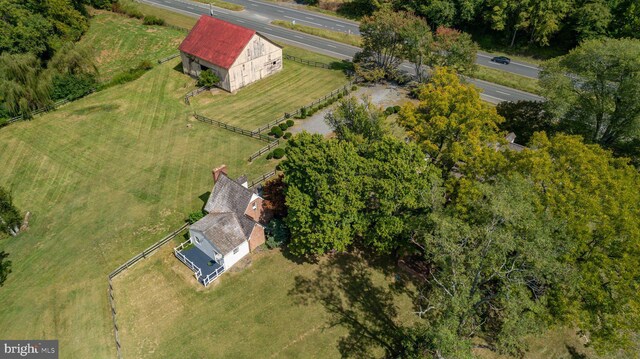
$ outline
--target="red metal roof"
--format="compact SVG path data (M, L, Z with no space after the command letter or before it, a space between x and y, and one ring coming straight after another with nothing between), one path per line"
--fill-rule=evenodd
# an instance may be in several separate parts
M202 15L178 48L180 51L184 52L226 69L229 69L241 52L256 32L253 30L240 26L206 15Z

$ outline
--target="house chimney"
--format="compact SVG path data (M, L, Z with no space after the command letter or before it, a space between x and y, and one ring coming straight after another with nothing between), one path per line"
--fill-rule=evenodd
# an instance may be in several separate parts
M511 132L507 134L506 139L509 143L514 143L515 141L516 136L515 133Z
M227 172L227 168L224 164L220 166L214 169L213 169L212 173L213 175L214 183L216 183L220 175L220 174L224 173L226 176Z

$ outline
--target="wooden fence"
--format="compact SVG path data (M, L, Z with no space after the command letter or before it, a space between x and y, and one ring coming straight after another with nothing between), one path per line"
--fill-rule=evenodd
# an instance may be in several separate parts
M253 154L249 157L249 162L251 162L256 158L267 152L273 148L278 146L280 144L280 140L276 138L276 140L270 143Z
M298 114L299 110L297 110L293 113L287 113L283 116L273 121L254 130L252 132L256 133L260 133L264 131L269 130L273 127L285 121L291 117L297 114Z
M108 275L108 298L113 322L114 332L114 336L117 352L118 359L122 359L121 346L115 306L115 299L113 289L112 279L142 259L146 258L157 250L162 246L177 236L187 228L188 224L186 223L162 239L149 247L117 268Z
M331 69L331 66L327 64L315 61L303 59L301 58L285 54L286 55L283 55L285 59L291 60L297 62L311 66L322 68Z
M190 98L195 96L209 89L209 87L205 86L203 86L199 88L190 92L185 95L184 100L185 104L190 105Z
M178 53L173 55L160 59L157 60L157 63L160 64L164 63L173 59L180 56L180 53Z
M199 121L215 125L233 132L242 134L243 135L261 140L261 141L270 142L273 140L269 136L240 128L235 126L230 125L220 121L214 120L198 114L194 112L194 117Z
M261 177L256 180L252 181L251 186L250 184L249 188L252 189L257 185L263 182L267 179L275 175L276 173L276 171L274 169L273 171L263 174Z
M94 87L79 97L72 100L64 99L59 100L48 106L34 110L31 115L34 116L42 114L56 109L63 105L73 101L77 100L90 94L96 91ZM24 117L21 115L9 119L5 124L6 125L16 122L24 120Z

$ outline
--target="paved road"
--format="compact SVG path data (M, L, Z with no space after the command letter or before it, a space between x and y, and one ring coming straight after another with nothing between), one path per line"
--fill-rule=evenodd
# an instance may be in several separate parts
M360 49L356 47L341 43L275 26L269 24L273 12L281 14L296 14L301 17L310 17L309 21L324 19L329 22L328 17L260 2L247 0L231 0L231 1L243 4L247 10L238 12L213 7L213 16L229 22L254 29L276 40L341 59L351 59ZM482 96L485 100L495 103L504 101L527 100L536 101L543 100L539 96L516 90L510 88L479 80L470 81L484 90ZM140 2L163 8L190 16L196 17L202 14L209 14L209 6L205 4L183 0L140 0ZM358 26L352 22L340 19L331 19L334 25L342 24L346 27L350 22L352 26ZM402 69L413 73L413 67L409 64L403 64ZM272 11L264 14L256 12L266 8ZM249 7L256 8L256 11L249 11Z
M277 20L294 21L299 24L309 26L322 28L346 33L359 34L359 23L352 21L316 13L309 11L305 11L292 8L285 5L279 5L267 2L252 0L225 0L245 7L245 12L259 14L271 20ZM513 61L508 65L503 65L489 61L494 56L484 52L477 53L477 64L509 72L528 77L538 78L540 70L536 65Z

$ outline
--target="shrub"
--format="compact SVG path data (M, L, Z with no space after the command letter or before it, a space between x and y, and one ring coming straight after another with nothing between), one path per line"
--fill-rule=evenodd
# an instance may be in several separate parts
M351 91L356 91L358 88L358 86L354 84L353 86L352 84Z
M91 74L82 74L78 75L66 74L58 74L53 77L52 82L52 88L51 97L54 101L63 99L74 100L83 96L89 92L92 89L96 87L97 83L95 76Z
M285 154L285 150L282 148L276 148L273 152L273 158L277 159L281 159Z
M267 160L271 160L273 157L273 152L269 152L266 156L266 158Z
M189 214L186 220L189 224L193 224L204 217L205 215L204 211L200 210L198 211L196 211Z
M397 113L397 112L394 106L390 106L386 108L385 111L384 111L387 116L390 115ZM399 108L398 106L398 110L399 112Z
M289 230L285 223L282 219L272 219L268 224L265 229L266 241L265 241L268 248L272 249L284 245L288 241L290 234Z
M306 107L302 107L300 110L300 114L301 118L306 118L307 114L307 109Z
M271 133L274 137L279 138L283 135L283 133L282 129L278 126L274 126L271 130Z
M289 139L292 137L292 133L290 132L286 132L283 137L288 140Z
M399 113L401 109L402 108L398 105L394 105L396 106L393 106L394 113Z
M144 25L158 25L162 26L166 24L165 23L164 19L159 18L155 16L151 16L149 15L144 17L143 22Z
M134 3L122 3L117 1L117 2L112 3L111 8L112 11L118 13L126 15L133 18L142 19L145 17L140 10L138 10Z
M286 121L287 127L291 127L294 126L295 123L294 120L289 119L289 120Z
M153 64L151 61L147 60L143 60L138 64L137 69L146 71L151 69L153 68Z
M220 82L220 78L212 71L210 69L206 69L200 73L198 81L198 86L202 86L211 87L215 86L216 84Z
M0 117L0 127L2 127L8 124L8 120L9 120L8 118L4 118Z
M283 122L284 123L281 123L278 125L279 127L282 131L286 131L288 127L287 123Z
M344 97L343 93L339 93L337 97L338 99L342 99Z

